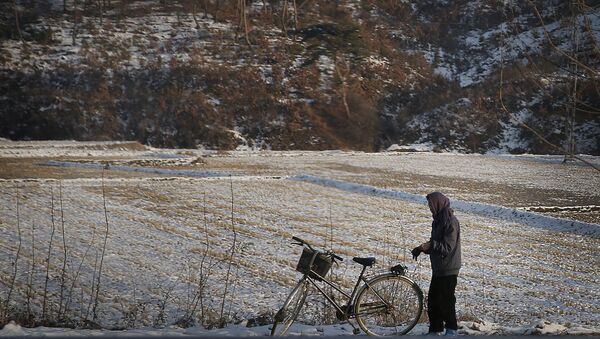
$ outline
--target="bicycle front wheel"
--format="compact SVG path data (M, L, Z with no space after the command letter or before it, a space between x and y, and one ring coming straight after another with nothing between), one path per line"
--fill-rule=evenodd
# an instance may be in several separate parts
M309 283L306 279L302 279L292 291L289 295L281 309L276 314L274 323L271 330L271 336L281 336L285 334L296 318L307 297L309 288Z
M365 284L362 288L357 297L355 305L355 317L360 327L369 335L379 336L384 335L402 335L407 333L416 325L420 318L423 308L423 293L417 284L406 277L393 274L386 274L374 278Z

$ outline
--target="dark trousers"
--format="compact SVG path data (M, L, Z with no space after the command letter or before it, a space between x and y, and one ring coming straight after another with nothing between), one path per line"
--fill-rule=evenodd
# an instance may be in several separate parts
M457 280L457 275L439 277L433 276L430 284L427 303L428 309L428 314L430 323L429 332L442 332L444 328L458 330L455 307L456 302L455 291Z

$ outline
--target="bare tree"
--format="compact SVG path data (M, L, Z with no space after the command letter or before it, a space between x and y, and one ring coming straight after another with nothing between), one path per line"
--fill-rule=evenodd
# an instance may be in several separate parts
M238 0L238 11L240 19L238 29L239 31L240 29L244 31L245 40L248 45L250 45L249 35L249 29L247 20L246 5L246 0Z
M334 64L335 70L341 83L341 88L342 100L345 110L348 120L351 116L351 112L347 100L347 79L350 74L350 69L348 61L344 58L336 54L334 58ZM340 66L338 65L338 61L342 61L340 62L343 63L344 70L343 74Z
M73 0L73 19L72 38L72 45L76 44L77 35L78 31L78 26L77 24L79 11L78 10L78 0Z
M283 2L283 6L281 16L281 22L282 32L284 36L287 36L287 30L288 10L288 0L284 0Z
M208 13L209 1L211 0L200 0L202 1L203 13L203 17L204 19L208 18Z
M20 26L19 13L17 4L16 0L13 0L13 4L15 19L15 23L18 34L21 42L24 43L24 39L23 38Z
M572 85L570 89L564 90L559 89L567 99L565 103L566 121L566 147L561 146L547 139L543 133L516 116L506 105L503 94L504 72L504 66L503 51L505 47L504 35L502 41L500 71L499 101L502 111L518 124L533 134L541 141L565 156L565 160L576 159L582 161L600 172L600 168L581 157L575 155L575 112L580 111L595 114L600 114L600 107L596 104L582 102L578 96L579 80L585 78L595 86L598 97L599 96L600 74L594 67L580 59L581 36L579 32L582 28L579 22L584 21L583 29L590 36L589 43L592 47L592 53L596 54L596 59L600 54L600 50L593 34L590 35L587 20L589 9L583 2L578 0L571 4L571 25L572 29L571 40L571 52L558 47L567 45L563 42L557 43L548 30L544 19L535 3L531 0L526 0L543 31L545 40L552 51L554 51L557 58L562 58L562 63L553 62L564 71L570 78ZM537 67L535 58L527 56L532 67ZM512 22L514 16L507 21L513 27L517 27ZM562 69L565 62L568 66ZM542 85L537 86L542 89ZM579 107L584 105L584 109ZM533 82L537 82L534 78Z
M294 18L294 31L296 32L298 29L298 8L296 2L296 0L293 0Z
M97 0L97 4L99 12L99 20L100 26L103 26L103 21L105 4L105 0Z
M191 4L192 16L195 23L196 29L199 29L200 27L197 17L198 3L196 0L191 0Z
M218 14L221 8L221 4L222 0L218 0L217 2L216 0L215 6L213 8L213 19L216 23L218 20Z

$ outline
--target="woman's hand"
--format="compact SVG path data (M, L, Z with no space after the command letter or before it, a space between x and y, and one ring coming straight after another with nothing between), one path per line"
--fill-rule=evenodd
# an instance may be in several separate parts
M420 253L424 253L429 254L430 252L431 247L431 243L430 242L426 242L414 248L411 252L414 260L418 260L417 259L420 254Z
M418 247L422 250L421 251L427 254L429 254L431 249L431 242L426 242L422 244Z

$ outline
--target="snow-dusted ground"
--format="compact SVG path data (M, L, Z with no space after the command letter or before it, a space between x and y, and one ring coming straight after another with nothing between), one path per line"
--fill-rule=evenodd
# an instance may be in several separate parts
M53 238L48 285L48 315L58 311L64 246L67 252L67 289L70 293L69 316L75 320L88 315L106 228L102 190L104 185L109 230L102 270L97 323L107 328L135 327L125 332L31 328L8 324L0 335L73 334L265 335L270 326L244 327L249 320L274 314L298 276L294 269L301 249L290 244L292 234L336 250L342 257L374 256L379 259L375 272L399 261L409 266L409 274L426 292L430 276L428 258L411 261L409 250L429 237L430 216L426 205L418 199L429 191L442 190L453 200L463 231L464 266L459 279L457 306L463 334L600 334L600 241L598 219L600 176L596 170L578 163L563 164L558 156L492 156L426 153L282 152L216 152L192 150L159 150L128 143L14 142L0 140L0 259L0 299L5 302L11 282L21 230L21 246L12 305L26 311L28 287L33 313L41 315L49 242ZM205 330L201 325L186 329L171 326L188 311L200 276L207 279L201 310L207 319L214 318L222 306L231 323L224 329ZM350 325L325 325L304 317L291 333L309 335L351 334ZM539 215L524 207L589 207L571 215L570 223L551 214ZM333 270L347 287L359 270L349 259ZM236 253L231 268L227 260L235 237ZM230 268L230 282L223 305L224 281ZM426 319L412 333L419 334L426 332ZM52 194L54 198L54 236L52 232ZM515 213L486 213L498 209ZM60 204L64 215L64 242ZM589 157L589 161L600 163L600 159Z

